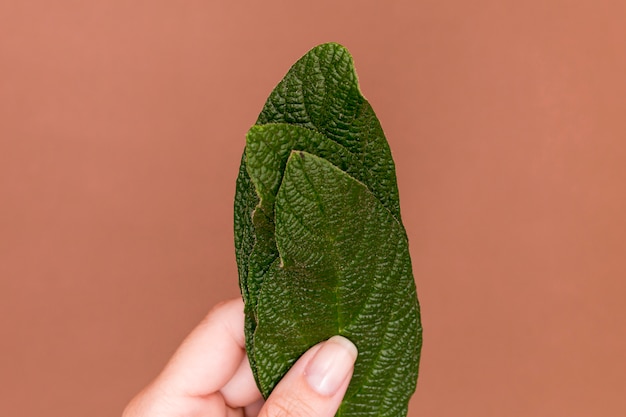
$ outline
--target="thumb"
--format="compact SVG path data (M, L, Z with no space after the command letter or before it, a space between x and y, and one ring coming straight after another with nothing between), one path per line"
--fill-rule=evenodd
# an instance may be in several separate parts
M257 417L333 417L337 410L342 400L351 378L357 356L357 348L347 339L340 336L335 336L317 345L306 352L293 366L272 392Z

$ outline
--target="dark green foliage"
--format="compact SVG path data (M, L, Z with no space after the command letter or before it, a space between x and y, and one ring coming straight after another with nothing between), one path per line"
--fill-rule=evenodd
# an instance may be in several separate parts
M406 235L401 222L395 168L387 142L373 110L360 92L351 56L345 48L336 44L324 44L313 49L297 62L270 95L255 125L249 131L237 183L235 202L235 243L241 290L245 303L247 352L257 383L265 398L290 367L308 348L336 334L344 335L357 345L359 354L351 384L337 416L406 416L407 403L416 385L421 344L421 324Z

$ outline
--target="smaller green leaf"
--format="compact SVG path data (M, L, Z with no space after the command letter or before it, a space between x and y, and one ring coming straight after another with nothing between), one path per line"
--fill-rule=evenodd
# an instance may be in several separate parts
M346 336L361 348L352 381L338 415L353 416L397 416L406 411L408 400L415 387L421 342L418 309L406 237L403 228L394 217L364 185L326 160L305 152L291 152L275 202L276 240L280 257L271 264L258 301L258 321L254 336L255 356L260 388L266 397L298 357L313 345L336 334Z

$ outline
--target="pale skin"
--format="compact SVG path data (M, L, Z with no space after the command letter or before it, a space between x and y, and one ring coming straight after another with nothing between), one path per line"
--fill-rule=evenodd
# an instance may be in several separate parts
M159 376L132 399L124 411L123 417L323 417L333 417L339 407L351 378L357 354L356 347L347 339L337 336L314 346L301 357L279 383L265 402L255 383L245 351L243 303L241 299L234 299L217 304L183 342Z

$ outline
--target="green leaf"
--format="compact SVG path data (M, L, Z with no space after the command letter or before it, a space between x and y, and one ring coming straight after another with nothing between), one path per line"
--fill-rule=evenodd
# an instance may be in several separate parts
M336 334L346 336L358 346L359 352L353 379L338 414L344 416L397 416L405 414L408 400L415 389L421 344L421 326L406 234L401 223L394 163L381 127L371 108L360 92L351 57L346 49L336 44L325 44L313 49L296 63L271 94L257 122L249 131L237 183L235 201L235 239L241 291L245 302L247 351L255 379L266 398L289 367L310 347Z

